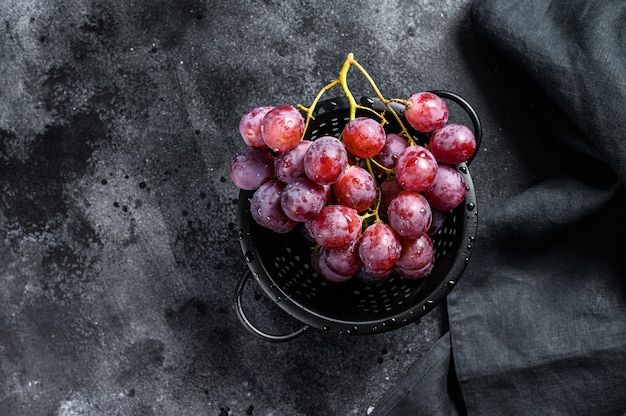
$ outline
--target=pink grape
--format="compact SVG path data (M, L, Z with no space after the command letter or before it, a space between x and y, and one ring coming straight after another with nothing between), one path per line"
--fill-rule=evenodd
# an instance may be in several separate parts
M299 143L303 136L305 120L303 116L297 109L292 106L285 105L277 107L269 111L263 119L261 126L261 131L263 140L269 148L276 152L285 151L292 149Z
M284 182L289 183L294 181L298 178L305 177L306 175L304 168L304 156L309 147L313 142L309 140L302 140L293 149L276 154L274 163L274 167L276 178Z
M343 175L348 164L348 157L346 149L342 142L332 136L324 136L315 140L309 147L305 154L304 161L304 166L305 172L308 178L319 184L325 185L329 185L335 182Z
M343 205L356 209L358 212L362 212L369 208L374 202L378 195L376 182L367 170L357 165L351 165L346 170L342 177L333 184L334 195L337 203Z
M403 239L401 255L396 264L396 266L409 270L416 270L421 268L434 261L434 247L431 239L428 235L424 234L416 239Z
M317 214L326 203L327 199L327 190L325 186L317 184L307 178L299 178L292 182L286 185L281 196L281 206L285 214L294 221L303 222Z
M245 143L252 148L268 148L262 137L261 130L261 124L266 114L276 107L272 106L261 106L252 108L245 112L240 119L239 127L239 131Z
M369 117L358 117L347 122L343 130L341 137L348 151L353 155L359 158L370 158L376 155L381 151L385 144L386 138L385 130L379 122Z
M394 133L387 134L385 144L379 153L372 158L379 164L388 169L395 169L397 158L402 151L408 147L408 141L399 135Z
M476 150L476 140L472 131L464 125L453 123L445 126L435 131L431 136L429 142L429 149L438 161L442 163L453 165L468 161L473 155Z
M389 224L399 236L406 238L413 239L418 238L429 230L432 220L432 214L430 205L424 196L418 192L403 191L394 198L390 204L387 211L388 219Z
M357 240L348 246L337 248L321 248L321 255L324 261L329 268L336 273L346 276L347 275L354 275L361 269L362 263L358 253L358 245L360 240Z
M378 222L367 227L363 233L359 247L359 255L363 263L364 270L370 272L381 272L391 270L394 266L399 258L401 253L401 244L397 235L389 225L382 222Z
M443 127L447 122L449 113L447 104L442 98L431 92L420 92L412 95L407 101L405 108L405 117L409 124L419 132L429 133Z
M460 204L464 200L466 192L466 186L463 178L460 173L450 166L441 164L439 167L437 176L435 181L430 189L424 192L424 195L432 207L444 211L451 210Z
M271 180L261 185L254 193L250 202L250 212L252 217L259 225L279 233L285 233L294 229L297 223L286 216L281 207L281 196L286 185L279 181L275 180Z
M356 210L342 205L333 204L324 206L319 213L314 216L310 219L310 232L317 243L326 248L335 248L348 246L359 238L362 232L362 222Z
M249 148L237 153L230 163L229 169L232 182L241 189L248 190L255 190L262 184L268 181L274 177L274 156L267 151L253 148Z
M433 184L437 175L438 165L437 161L430 151L424 147L416 145L407 147L398 157L396 165L396 176L399 184L405 189L410 191L421 192L428 190Z

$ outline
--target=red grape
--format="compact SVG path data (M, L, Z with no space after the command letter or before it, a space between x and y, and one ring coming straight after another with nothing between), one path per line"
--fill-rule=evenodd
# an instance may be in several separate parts
M250 202L250 212L253 219L260 225L276 232L283 233L289 232L295 227L297 223L286 216L281 207L281 196L286 184L276 180L271 180L261 185L254 193Z
M239 125L239 131L243 139L247 145L253 148L268 148L262 137L261 130L261 124L265 115L276 107L270 106L261 106L259 107L251 108L242 115Z
M314 141L309 147L305 154L304 161L304 167L307 177L317 183L324 185L329 185L335 182L343 175L348 163L348 158L346 149L342 142L332 136L323 136Z
M295 147L303 137L305 120L301 113L295 108L291 106L285 105L273 109L268 112L263 119L261 126L262 137L267 146L276 152L289 150Z
M276 178L286 183L292 182L296 179L306 176L304 168L304 156L307 150L312 143L310 140L302 140L293 149L279 153L275 156L274 167Z
M452 165L458 164L466 161L470 159L476 150L476 140L472 131L464 125L460 124L449 124L437 130L431 135L429 149L439 162Z
M343 205L356 209L358 212L362 212L369 208L374 202L378 195L376 182L367 170L357 165L352 165L347 168L343 176L333 184L334 195L337 203Z
M420 92L412 95L407 101L405 108L405 117L409 124L419 132L429 133L443 127L447 122L449 110L446 103L442 98L431 92Z
M427 232L431 224L432 218L431 208L425 197L421 193L407 191L403 191L394 198L390 204L387 211L389 225L393 228L396 233L402 237L413 239L418 238L422 235Z
M399 135L394 133L387 134L385 144L379 153L372 158L382 166L388 169L395 169L397 159L399 155L404 149L408 147L408 141Z
M281 196L281 206L285 214L291 219L298 222L303 222L317 214L326 203L327 197L327 190L325 186L317 184L307 178L299 178L285 186Z
M441 164L439 167L436 179L432 187L428 190L424 192L424 195L432 207L444 211L451 210L460 204L464 200L466 192L466 186L463 178L460 173L450 166Z
M416 239L403 239L401 255L395 266L410 270L415 270L420 269L429 263L434 261L434 247L431 239L428 235L424 234Z
M399 184L405 189L410 191L421 192L428 190L433 184L437 175L438 165L437 161L430 151L419 145L407 147L398 157L396 165L396 176Z
M435 264L433 259L433 261L418 269L409 269L399 266L395 265L395 270L398 274L406 279L415 280L423 278L427 276L433 269Z
M244 190L255 190L262 184L268 181L274 177L274 156L267 151L259 149L248 148L236 154L232 160L229 167L231 179L235 185Z
M378 222L367 227L363 233L359 247L359 255L363 263L364 270L367 272L381 272L391 270L399 258L401 253L401 244L399 238L393 230L388 224L382 222Z
M344 282L348 280L352 277L352 274L345 275L338 273L330 268L325 259L321 254L317 260L317 270L321 275L324 279L333 282Z
M311 234L318 244L327 248L335 248L348 246L359 238L362 232L362 222L356 210L342 205L333 204L324 206L319 213L312 217L309 225Z
M341 137L348 151L355 156L361 158L369 158L374 156L380 152L385 144L386 136L385 130L379 122L369 117L358 117L349 121L344 128Z
M348 246L337 248L321 248L321 256L328 267L333 271L341 275L354 275L361 269L362 263L358 253L358 245L360 240L357 240Z

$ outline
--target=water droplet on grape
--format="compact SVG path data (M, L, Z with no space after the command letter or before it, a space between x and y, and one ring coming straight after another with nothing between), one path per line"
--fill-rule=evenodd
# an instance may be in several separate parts
M466 172L467 174L467 168L464 166L460 166L459 169L459 171L465 174Z
M474 210L476 206L475 205L475 204L470 202L469 204L468 202L466 206L469 211L470 211Z
M244 255L245 258L247 262L251 262L253 261L255 257L254 252L253 252L249 250Z

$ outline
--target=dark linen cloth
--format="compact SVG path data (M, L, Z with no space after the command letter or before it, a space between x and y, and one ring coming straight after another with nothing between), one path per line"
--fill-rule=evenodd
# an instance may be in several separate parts
M626 414L626 203L624 188L626 181L626 2L622 0L589 1L479 0L472 5L472 24L536 86L545 99L536 112L544 117L529 122L538 123L541 139L531 141L543 160L553 160L553 165L539 182L480 215L476 249L463 277L448 299L449 331L377 406L370 415L621 415Z

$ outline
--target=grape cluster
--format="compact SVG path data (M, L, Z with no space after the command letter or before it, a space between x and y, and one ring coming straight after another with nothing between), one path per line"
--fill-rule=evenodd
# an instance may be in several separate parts
M420 144L413 139L405 127L393 132L384 130L387 122L384 114L370 113L372 117L351 115L339 136L323 136L312 140L307 132L308 120L313 117L309 107L267 106L251 108L240 118L239 131L248 147L236 155L230 164L231 180L241 189L254 191L250 201L251 217L260 225L278 233L288 233L300 226L302 235L314 245L311 256L312 267L328 281L343 282L355 276L366 282L381 282L395 272L406 279L421 279L430 273L436 262L432 238L442 226L448 212L464 201L466 188L463 178L453 166L470 160L476 149L476 140L471 130L464 125L448 122L447 103L433 92L414 93L408 100L393 100L403 103L406 122L416 131L426 134L429 142Z

